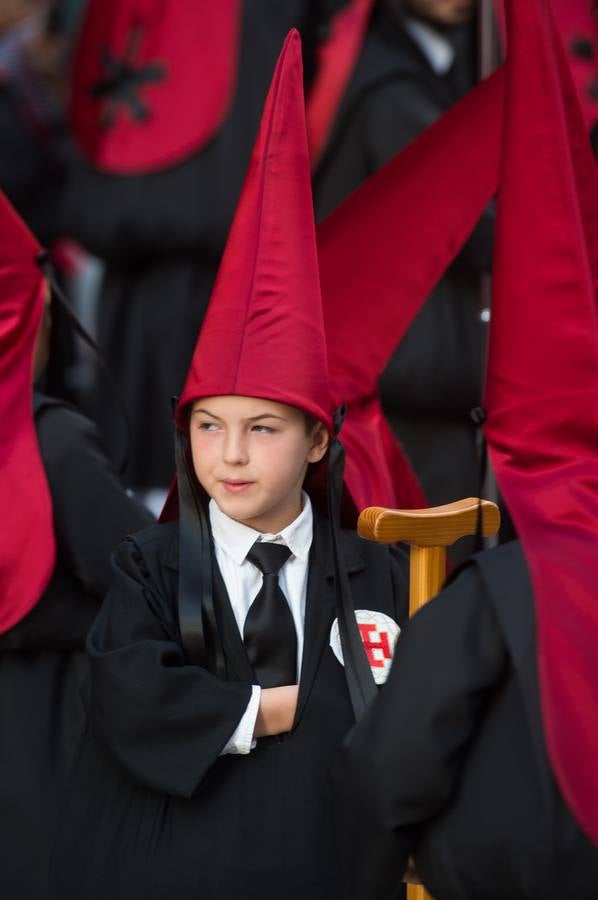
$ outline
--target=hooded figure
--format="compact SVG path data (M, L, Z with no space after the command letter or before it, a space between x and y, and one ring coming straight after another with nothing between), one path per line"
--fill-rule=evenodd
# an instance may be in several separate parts
M313 188L318 221L336 209L342 201L433 124L476 84L476 53L473 3L460 3L464 24L446 28L426 22L416 13L421 4L398 0L353 0L336 18L330 40L320 53L321 66L308 98L308 120L314 159ZM475 430L469 412L481 404L484 332L480 321L480 277L490 269L493 214L483 212L481 223L431 293L378 375L382 409L392 430L401 443L431 506L478 493L478 461ZM396 243L390 252L401 252L401 215L398 207L387 236ZM459 4L435 2L422 6L447 11ZM436 230L434 226L419 239L435 243ZM401 301L402 283L400 274L395 284L397 306ZM362 310L363 323L369 318L365 299Z
M400 639L388 685L347 742L336 771L342 812L344 859L353 859L357 848L370 861L367 871L354 864L345 868L349 896L358 900L388 900L395 896L410 853L427 890L438 900L557 900L563 896L591 900L598 895L597 663L596 542L598 531L598 376L596 175L574 86L547 0L506 3L508 38L504 126L497 212L497 248L487 391L485 432L496 477L520 540L474 557L436 598L411 620Z
M329 760L347 729L384 681L407 602L402 556L364 542L338 526L341 450L334 429L320 293L305 122L300 41L293 31L283 47L208 312L176 412L178 517L124 542L115 556L116 581L90 634L91 679L88 732L74 770L53 861L51 897L144 900L175 895L183 900L338 898L339 879L332 854L332 810L327 773ZM310 494L310 468L327 467L332 522Z
M110 580L109 554L127 531L149 524L151 517L126 494L93 426L74 409L33 392L33 380L43 362L50 288L42 273L42 249L4 197L0 193L0 282L1 406L0 467L3 532L0 547L0 804L3 826L0 859L3 889L13 900L36 900L45 896L50 843L59 797L85 721L79 693L85 671L84 640Z

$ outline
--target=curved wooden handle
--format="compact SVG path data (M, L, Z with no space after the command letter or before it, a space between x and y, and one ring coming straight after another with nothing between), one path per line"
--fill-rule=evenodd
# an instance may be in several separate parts
M490 501L468 498L443 506L414 510L397 510L378 507L365 508L360 514L357 527L358 533L363 538L381 543L406 542L421 547L447 547L463 536L476 534L478 526L478 518L481 518L481 533L485 537L495 534L500 526L500 512L497 506ZM481 504L481 517L479 509Z

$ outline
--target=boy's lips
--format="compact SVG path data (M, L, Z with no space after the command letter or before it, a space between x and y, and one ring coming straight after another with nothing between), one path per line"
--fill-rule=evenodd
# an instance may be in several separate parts
M227 492L236 494L241 493L250 487L254 482L229 479L224 479L220 482Z

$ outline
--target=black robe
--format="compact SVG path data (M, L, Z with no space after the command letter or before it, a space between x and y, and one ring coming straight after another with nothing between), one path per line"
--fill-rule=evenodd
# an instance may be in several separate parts
M480 488L476 436L469 412L481 403L483 334L480 322L480 277L490 268L494 213L488 210L460 256L433 291L393 355L378 384L384 412L413 465L432 506L477 494ZM454 32L456 55L452 71L443 77L435 73L426 57L397 20L384 11L380 2L375 9L359 60L340 107L328 143L314 177L314 195L317 217L321 219L442 115L473 86L475 79L475 48L469 30ZM396 210L397 234L401 227L401 208ZM364 323L367 304L364 300Z
M595 900L598 896L598 851L581 832L568 809L553 776L547 754L540 709L533 596L520 544L513 542L475 557L440 594L412 619L400 637L389 679L379 698L346 741L335 771L348 900L390 900L394 898L409 855L413 853L419 874L435 900Z
M64 204L66 229L106 264L97 315L98 342L127 404L132 426L129 480L136 488L168 487L173 475L171 398L181 392L242 186L275 64L287 32L294 26L300 29L310 53L314 53L318 22L334 8L332 0L252 0L243 5L236 92L228 115L218 134L209 144L178 164L150 174L123 176L104 174L82 164L72 169ZM107 440L120 439L120 421L115 429L115 408L111 397L108 402L102 375L98 372L98 384L89 406Z
M125 534L151 523L151 515L126 494L103 449L95 427L72 408L37 395L36 402L36 431L52 497L57 559L51 581L33 611L0 638L0 893L6 900L41 900L46 897L49 849L56 822L58 803L85 721L80 691L88 670L84 647L85 639L111 578L110 553Z
M153 900L176 897L180 900L334 900L337 896L337 875L331 854L332 808L328 771L331 755L354 720L343 671L328 642L336 614L327 523L315 514L307 597L304 651L296 720L291 734L261 739L249 756L219 755L244 713L255 682L222 580L215 578L215 595L227 666L227 680L185 662L178 625L178 525L157 525L122 545L116 556L117 579L90 634L88 645L91 661L90 727L82 743L70 782L53 858L50 895L53 900ZM356 608L377 609L402 623L407 613L405 558L344 531L341 548Z

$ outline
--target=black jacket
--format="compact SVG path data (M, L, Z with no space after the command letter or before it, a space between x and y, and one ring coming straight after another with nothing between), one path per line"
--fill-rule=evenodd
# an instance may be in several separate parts
M227 680L218 679L206 669L184 664L177 613L178 525L156 526L124 544L116 556L117 579L88 638L92 673L89 732L83 742L67 798L52 867L52 898L130 900L178 897L182 900L258 900L323 900L337 897L337 876L331 855L332 806L328 774L329 759L353 720L343 669L328 643L336 613L327 525L316 516L307 597L304 653L296 721L290 735L262 739L248 756L219 755L245 710L254 680L226 593L216 593L227 665ZM408 607L402 560L387 549L362 542L354 534L343 533L343 553L356 607L381 610L402 622Z
M399 639L390 676L378 700L348 738L336 768L348 900L392 900L409 857L413 853L420 876L435 900L594 900L598 895L598 850L584 837L566 806L551 771L542 727L538 686L533 595L520 544L515 542L475 557L442 593L412 619Z
M85 639L111 578L110 553L128 531L147 525L153 518L126 493L106 455L95 427L75 409L37 394L35 401L35 420L38 439L52 499L57 558L51 581L33 611L0 638L0 896L15 900L46 900L49 851L61 792L86 721L80 690L88 672L84 649Z

